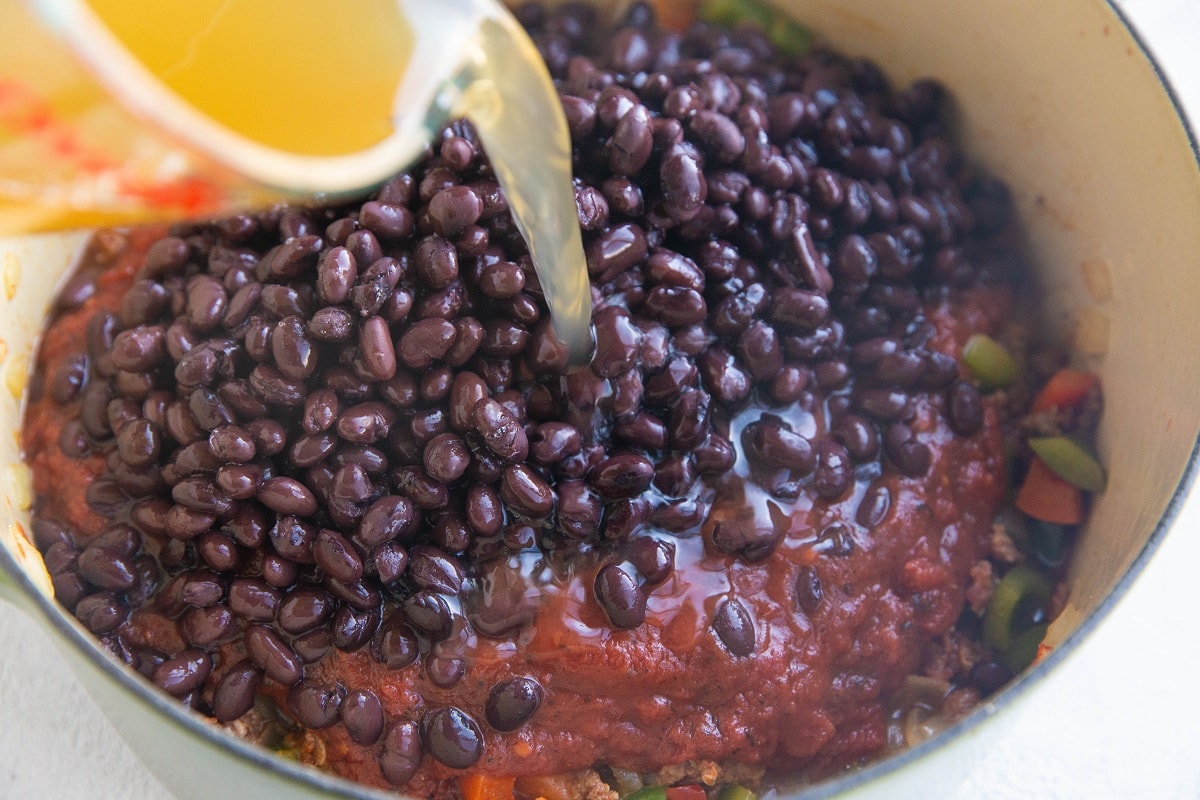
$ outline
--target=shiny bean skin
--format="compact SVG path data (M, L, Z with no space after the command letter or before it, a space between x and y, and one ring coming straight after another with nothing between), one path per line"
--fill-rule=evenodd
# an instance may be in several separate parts
M545 517L554 509L555 495L550 486L532 470L521 464L506 466L501 477L500 496L506 505L524 515L534 518Z
M351 739L361 745L367 746L375 744L382 735L385 722L385 716L379 699L373 692L366 690L355 690L349 692L341 704L340 717Z
M507 461L516 463L525 460L529 452L528 438L519 420L504 406L491 398L485 398L478 401L472 410L473 427L479 434L488 448L499 457Z
M489 725L495 729L504 732L517 730L522 726L537 712L544 700L544 690L536 680L528 677L516 677L500 683L493 687L488 696L485 706L485 716Z
M246 651L251 661L265 673L267 677L285 686L292 686L302 679L304 671L302 662L281 638L269 628L263 625L250 625L245 630Z
M165 691L176 696L183 696L200 687L211 672L213 664L211 655L197 649L187 649L177 656L163 661L154 671L152 678L153 682Z
M425 748L434 759L453 769L465 769L476 763L483 754L484 738L476 722L465 712L453 706L427 711L422 720L421 731Z
M331 726L338 721L342 704L347 692L341 685L323 685L303 680L289 689L287 696L287 706L300 724L309 729L318 730Z
M594 586L594 591L597 601L614 628L621 629L632 629L641 625L645 618L646 598L639 588L634 578L623 568L614 564L608 564L597 573Z
M239 718L248 712L254 705L262 675L249 661L241 661L226 672L218 682L214 691L213 714L219 723L228 723Z
M730 598L719 606L712 624L713 630L731 654L737 657L746 657L754 652L756 641L754 621L742 602L735 598Z

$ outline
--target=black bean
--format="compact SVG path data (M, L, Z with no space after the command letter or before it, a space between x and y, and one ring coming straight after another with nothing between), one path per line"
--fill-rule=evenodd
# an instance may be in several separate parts
M297 721L306 728L317 730L328 727L338 721L342 704L347 692L340 684L319 684L305 680L291 687L287 695L287 706Z
M213 714L218 722L225 723L238 719L253 708L257 694L257 689L261 679L261 672L248 661L244 660L234 665L221 677L216 686L213 699Z
M355 323L353 315L342 307L332 306L319 309L306 324L306 331L314 339L325 342L342 342L347 341L353 336ZM360 340L360 347L365 347Z
M167 355L163 327L156 325L143 325L122 331L115 336L111 348L111 355L114 366L118 369L136 372L143 372L151 369Z
M197 537L195 546L197 554L202 561L214 570L220 572L232 572L240 562L240 555L237 545L231 537L215 531L209 531Z
M388 495L379 499L368 508L361 521L357 535L366 546L373 547L393 540L406 541L409 535L414 532L420 517L412 502L406 496Z
M676 548L674 543L668 540L642 536L627 542L626 551L630 561L641 575L647 585L652 586L659 584L666 580L674 570Z
M821 439L816 446L816 464L813 480L813 487L820 496L832 500L842 495L852 486L854 474L849 452L841 443L827 439Z
M702 352L697 360L704 387L717 402L730 407L739 405L748 398L752 389L752 379L728 350L720 345L715 345Z
M967 382L957 381L946 391L946 410L948 422L955 433L965 437L972 436L983 428L984 416L982 399L978 390Z
M679 450L692 450L703 441L709 430L709 419L710 397L706 392L692 388L685 388L670 402L667 421L669 444Z
M745 657L754 653L756 642L756 634L754 621L744 604L736 598L730 598L719 606L713 619L712 626L718 637L731 654L738 657Z
M869 529L876 527L885 520L890 510L892 500L890 490L884 485L880 483L874 483L865 492L856 511L856 521L861 525Z
M618 307L607 307L596 312L592 319L595 342L595 349L591 364L592 368L602 377L613 377L628 371L636 362L642 340L642 332L633 325L627 311Z
M390 669L394 670L401 669L413 663L419 654L419 643L416 635L400 613L393 613L382 624L376 635L375 642L375 651L380 662Z
M648 252L648 244L645 232L640 226L630 223L609 228L589 244L586 249L586 256L589 272L594 275L597 282L604 283L611 280L644 260Z
M279 626L284 632L292 634L302 634L321 626L329 619L334 610L333 602L327 593L315 588L302 586L292 590L284 596L278 608L277 617Z
M117 595L111 592L102 591L80 598L76 604L73 612L83 625L95 634L100 635L116 630L129 617L129 610L124 601Z
M453 238L461 234L470 226L476 224L483 212L482 200L472 187L459 185L441 190L430 199L428 211L430 220L436 232L440 235Z
M798 573L796 584L796 601L799 609L810 615L816 613L822 605L824 594L821 580L815 571L810 567L802 567Z
M648 489L654 477L655 469L653 463L646 457L634 454L621 454L608 457L596 465L588 474L588 481L606 499L616 499L636 496Z
M555 495L549 484L529 468L522 464L505 466L501 479L499 494L506 505L521 514L535 518L545 517L553 510L555 503Z
M634 629L644 622L646 607L646 598L631 575L619 565L609 564L600 569L595 579L594 592L597 600L613 627L620 629Z
M210 649L224 641L232 640L238 633L238 627L233 615L226 606L218 604L190 609L185 612L180 621L180 629L185 640L194 647Z
M517 730L535 714L544 701L544 689L535 679L528 677L518 677L509 679L494 686L490 692L485 705L485 715L489 725L495 729L504 732Z
M529 452L528 438L519 420L504 406L492 398L483 398L476 402L471 415L474 430L479 433L487 447L500 458L513 463L524 461Z
M389 731L384 741L383 751L379 758L381 772L384 778L394 785L401 786L408 783L417 772L424 754L421 735L416 724L408 721L402 721L395 724Z
M424 662L424 672L430 683L439 688L450 688L456 685L465 677L466 667L466 662L462 659L445 656L439 656L431 652Z
M341 701L340 712L341 719L351 739L360 745L372 745L378 741L383 732L385 719L382 707L377 696L369 690L353 690Z
M266 676L285 686L293 686L302 679L304 672L302 662L284 641L268 627L256 624L247 627L244 634L247 654L252 662L265 672Z
M161 437L158 428L145 419L136 419L123 427L117 437L117 447L123 461L133 467L144 467L157 462L161 449Z
M730 163L736 160L746 148L746 140L734 121L718 112L709 110L699 110L690 118L690 127L693 134L718 163Z
M644 308L649 315L671 328L679 328L703 322L707 315L707 306L703 296L693 289L680 286L658 285L647 293L644 303Z
M749 519L739 516L720 520L714 525L711 536L713 545L717 550L740 555L747 561L754 562L763 560L773 552L781 537L780 532L773 527L766 527L755 524L753 519Z
M404 617L411 626L435 641L444 640L450 635L453 623L452 613L445 599L436 593L427 591L418 591L406 598L402 604Z
M660 181L667 212L674 220L685 221L694 217L702 207L708 195L708 187L700 158L690 147L683 145L675 145L669 149L663 157L659 170Z
M261 580L252 578L236 578L231 582L228 592L228 604L233 613L246 620L256 622L266 622L274 619L281 597L280 591Z
M136 571L131 557L99 547L87 547L79 555L77 564L80 575L91 584L99 589L117 592L123 592L133 587L136 577Z
M785 468L804 473L812 471L816 464L816 456L809 440L776 422L764 420L747 426L743 429L742 440L747 456L753 460L768 466Z
M412 581L420 588L448 595L455 595L461 593L466 575L457 560L437 548L426 545L417 545L409 551L409 562L408 573Z
M177 696L183 696L201 687L211 671L213 666L212 657L206 652L196 649L183 650L177 657L167 659L155 668L152 677L153 682L168 693Z
M931 463L932 455L927 445L919 441L911 428L900 423L894 423L888 427L884 435L884 449L889 458L902 473L911 477L921 477L928 473Z
M292 478L280 476L270 478L264 481L258 490L257 498L261 503L279 514L304 517L313 515L319 506L312 492L300 482Z
M299 567L296 562L276 553L269 553L263 557L261 570L263 579L271 586L280 589L284 589L294 584L299 572Z

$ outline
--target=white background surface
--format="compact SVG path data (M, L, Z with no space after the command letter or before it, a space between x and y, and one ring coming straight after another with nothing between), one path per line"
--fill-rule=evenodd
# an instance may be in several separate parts
M1103 625L1038 691L1038 702L1004 712L1016 715L1009 734L953 796L953 800L1108 800L1112 798L1153 798L1157 800L1195 800L1200 797L1200 608L1193 595L1200 556L1200 496L1194 496L1145 572ZM50 643L27 618L0 603L0 799L9 800L173 800L164 787L141 765L58 658ZM1143 37L1200 128L1200 3L1195 0L1125 0L1119 3Z

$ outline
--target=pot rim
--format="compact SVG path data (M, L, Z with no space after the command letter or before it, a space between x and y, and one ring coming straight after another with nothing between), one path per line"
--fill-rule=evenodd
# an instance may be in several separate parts
M789 800L822 800L860 787L909 766L975 729L1024 696L1035 683L1075 651L1126 595L1170 531L1200 476L1200 438L1198 434L1180 478L1154 528L1133 561L1102 600L1062 642L1040 661L1022 673L996 696L981 703L965 717L924 742L841 775L810 784L783 787L779 794ZM284 758L212 725L208 719L182 706L106 652L51 599L37 589L6 548L0 546L0 568L29 603L22 607L45 618L56 632L76 646L84 658L116 684L212 747L226 750L279 777L345 800L394 800L402 795L394 791L377 790ZM1200 146L1180 100L1141 34L1113 0L1102 1L1132 38L1165 93L1186 138L1198 176L1200 172Z

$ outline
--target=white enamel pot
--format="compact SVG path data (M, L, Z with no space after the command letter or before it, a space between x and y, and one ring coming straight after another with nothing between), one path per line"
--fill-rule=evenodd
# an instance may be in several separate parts
M1070 573L1068 607L1049 632L1053 653L954 727L912 750L816 786L783 786L785 797L926 798L944 796L1004 731L1013 707L1037 702L1036 688L1100 625L1169 529L1195 477L1200 416L1200 361L1184 343L1200 342L1200 174L1194 142L1157 68L1119 13L1105 0L996 0L795 0L781 4L840 49L876 60L898 85L926 75L940 78L954 94L960 133L970 155L1011 186L1037 259L1048 325L1068 339L1079 333L1083 361L1102 375L1106 405L1097 446L1111 473L1107 491L1097 499ZM11 435L0 438L0 594L33 617L143 762L180 798L381 798L389 795L363 789L248 746L182 709L93 645L90 635L54 604L40 559L28 539L29 484L20 476L17 440ZM79 234L0 240L0 418L12 433L19 427L23 379L40 325L53 293L81 239Z

